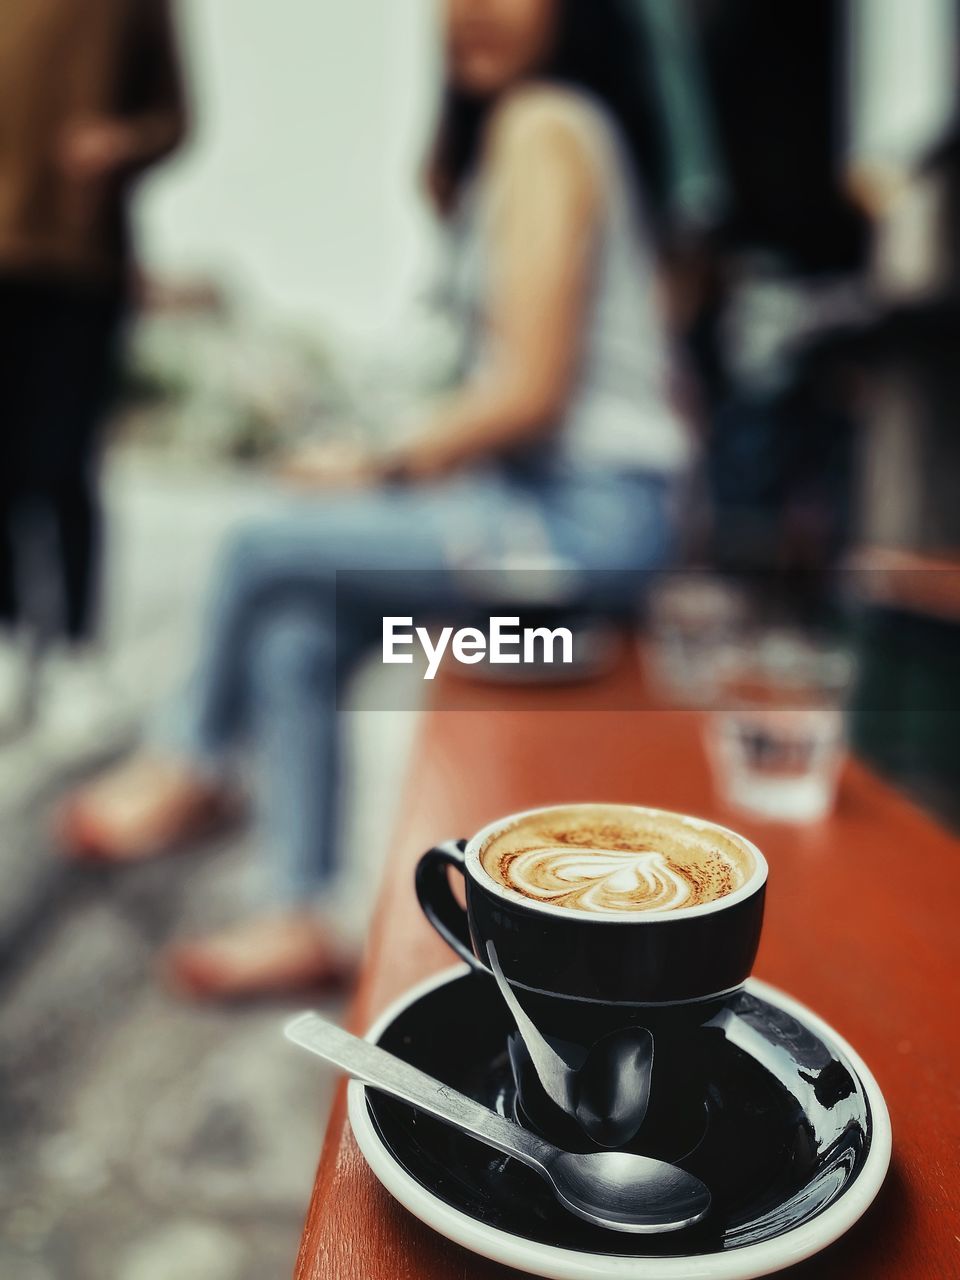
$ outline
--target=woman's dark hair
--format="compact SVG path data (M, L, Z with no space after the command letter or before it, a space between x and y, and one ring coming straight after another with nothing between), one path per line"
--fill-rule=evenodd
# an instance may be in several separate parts
M665 170L662 139L640 6L631 6L622 0L558 0L557 26L552 52L536 78L589 91L614 115L625 137L638 181L656 218L664 196ZM494 102L473 97L448 84L444 94L438 128L428 166L428 187L437 207L445 216L452 211L464 182L476 166L483 146L485 126Z

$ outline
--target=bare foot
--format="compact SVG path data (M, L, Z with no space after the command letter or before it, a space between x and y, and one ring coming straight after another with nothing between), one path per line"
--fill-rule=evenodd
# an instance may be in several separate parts
M203 940L176 944L167 950L164 965L165 976L176 991L201 999L237 998L284 993L302 989L346 983L353 974L354 964L348 949L317 917L301 912L252 919Z
M140 754L74 794L62 805L56 825L65 853L76 858L112 862L133 862L149 858L209 833L227 821L237 809L236 801L221 787L197 776L188 764L172 758Z

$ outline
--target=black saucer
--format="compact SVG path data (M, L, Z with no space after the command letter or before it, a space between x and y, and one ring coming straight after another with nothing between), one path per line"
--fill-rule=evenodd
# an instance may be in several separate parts
M716 1263L697 1275L731 1277L775 1270L821 1249L851 1226L877 1193L889 1160L890 1134L884 1101L864 1064L821 1020L772 989L754 981L730 999L722 1024L703 1033L701 1050L709 1064L710 1091L697 1144L680 1162L710 1187L714 1205L703 1224L659 1237L626 1235L590 1226L565 1212L535 1173L405 1105L356 1084L351 1087L351 1121L373 1171L403 1203L441 1232L493 1258L546 1275L573 1274L567 1266L551 1270L555 1256L590 1255L597 1265L608 1258L619 1276L624 1256L651 1261L635 1275L660 1275L655 1259L712 1257ZM393 1007L372 1034L383 1047L503 1114L517 1116L515 1089L504 1044L512 1023L492 980L483 974L459 969ZM588 1274L606 1274L601 1264Z

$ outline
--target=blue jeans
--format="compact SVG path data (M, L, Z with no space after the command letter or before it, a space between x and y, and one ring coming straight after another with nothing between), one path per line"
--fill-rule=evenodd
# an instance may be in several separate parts
M584 584L603 579L607 592L617 576L664 565L672 547L674 484L664 477L644 473L533 480L491 471L467 475L444 483L339 494L286 503L276 514L241 527L232 537L216 575L202 647L195 673L167 730L168 744L211 775L222 775L241 746L251 748L275 900L290 907L321 897L337 870L337 816L339 741L336 710L339 681L379 639L382 615L401 609L404 615L456 616L479 607L456 564L489 564L510 553L551 554L575 569L606 571L581 577ZM379 570L352 578L349 600L335 592L338 571ZM591 603L585 584L582 603Z

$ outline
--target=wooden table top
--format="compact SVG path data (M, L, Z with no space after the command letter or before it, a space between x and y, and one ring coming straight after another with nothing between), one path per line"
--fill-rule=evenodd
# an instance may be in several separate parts
M423 850L442 839L468 835L497 816L544 804L595 800L647 804L694 813L732 826L759 844L770 864L766 924L755 974L785 989L826 1018L865 1057L887 1098L894 1132L893 1166L876 1204L844 1240L788 1274L819 1280L949 1280L960 1275L960 1030L956 996L960 971L960 843L855 761L845 771L838 810L828 821L805 829L768 823L726 809L713 794L697 712L673 710L598 711L591 688L512 690L508 709L490 711L490 691L458 684L455 709L429 712L413 758L402 820L386 871L350 1025L360 1032L403 990L456 960L420 915L413 888L413 868ZM343 1087L329 1123L295 1273L299 1280L501 1280L516 1273L467 1253L424 1226L388 1196L363 1162L346 1119ZM627 663L616 677L625 705L636 703L637 672Z

